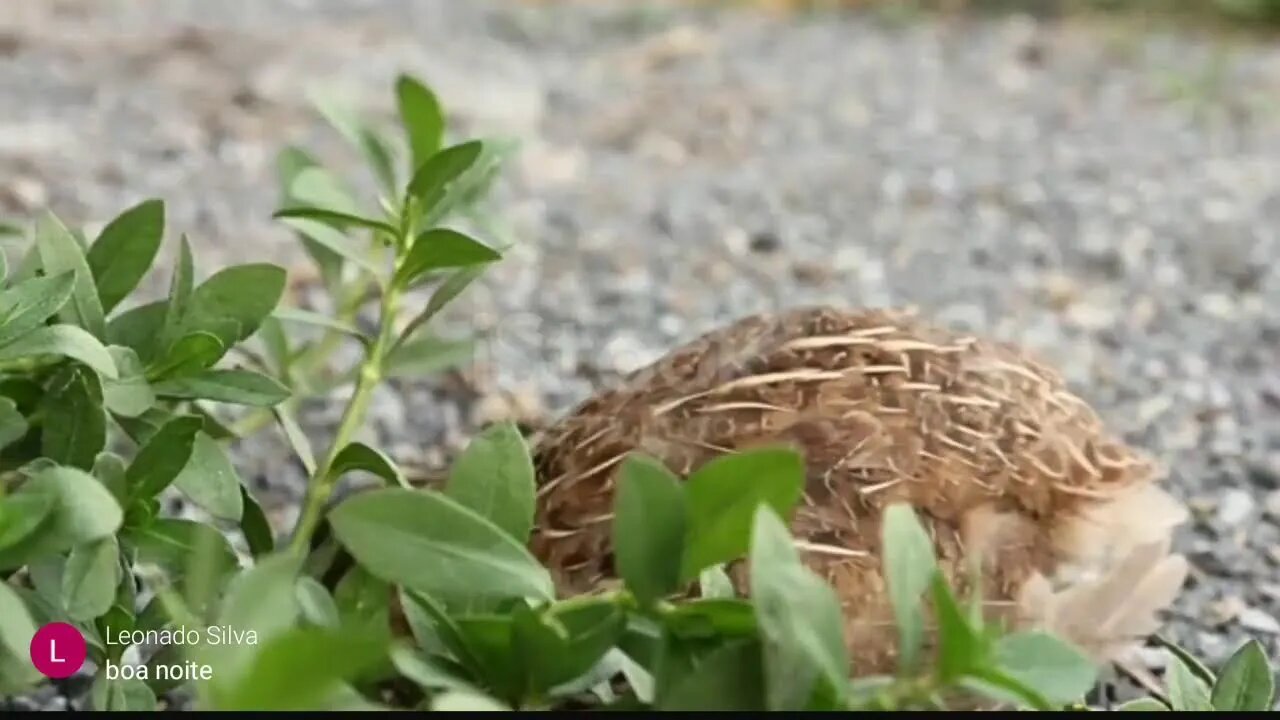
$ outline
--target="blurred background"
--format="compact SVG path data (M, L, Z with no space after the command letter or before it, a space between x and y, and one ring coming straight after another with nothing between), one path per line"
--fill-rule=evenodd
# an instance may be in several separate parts
M70 221L93 226L147 196L167 199L170 234L189 233L204 273L229 260L273 260L290 266L296 303L317 297L309 263L287 231L269 218L278 201L274 153L289 143L306 144L371 192L359 160L319 118L307 99L316 87L391 125L395 73L410 71L435 86L457 134L516 138L521 147L498 189L491 230L516 243L513 251L452 312L457 329L478 328L484 340L460 368L391 386L376 396L370 433L410 466L439 467L483 423L511 417L534 429L616 378L704 331L750 313L814 303L913 306L942 324L1026 345L1057 366L1111 426L1169 466L1172 488L1195 512L1178 541L1196 567L1169 634L1211 663L1222 660L1249 634L1280 653L1280 163L1280 4L1277 0L974 1L774 0L715 2L452 0L5 0L0 7L0 219L21 223L46 205ZM302 479L283 442L268 432L239 445L236 461L285 522ZM306 426L319 434L336 423L339 396L308 409Z

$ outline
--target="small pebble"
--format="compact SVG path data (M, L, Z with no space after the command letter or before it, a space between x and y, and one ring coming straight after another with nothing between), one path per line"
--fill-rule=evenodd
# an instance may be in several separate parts
M1247 608L1239 614L1239 622L1244 628L1256 632L1276 635L1280 635L1280 620L1264 611L1253 608Z
M1217 509L1217 523L1224 528L1232 528L1248 520L1253 513L1256 504L1251 494L1244 490L1232 489L1223 494Z

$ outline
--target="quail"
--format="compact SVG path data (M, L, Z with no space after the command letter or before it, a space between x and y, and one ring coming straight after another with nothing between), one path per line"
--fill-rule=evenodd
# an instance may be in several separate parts
M742 318L687 343L593 396L541 432L534 444L538 489L532 549L565 594L589 593L616 584L611 547L614 490L622 460L635 451L657 459L682 479L719 455L781 444L796 448L806 463L804 494L789 521L804 563L833 586L842 606L845 640L858 673L893 672L897 659L897 636L881 563L881 518L886 506L901 502L911 505L933 541L940 569L957 590L968 593L970 578L979 577L985 612L1008 627L1052 630L1102 663L1119 658L1159 628L1160 615L1175 599L1187 575L1187 561L1171 550L1172 530L1187 518L1183 506L1159 486L1163 473L1153 460L1109 431L1088 404L1070 390L1059 373L1013 344L960 335L901 310L808 307ZM728 568L739 593L747 594L744 562ZM928 646L936 650L936 635L926 631Z

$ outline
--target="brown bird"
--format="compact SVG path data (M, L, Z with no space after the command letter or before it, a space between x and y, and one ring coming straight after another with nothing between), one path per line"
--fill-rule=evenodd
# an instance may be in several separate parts
M845 311L823 307L748 317L706 334L625 378L619 388L599 392L542 433L534 446L539 488L532 550L550 569L564 594L589 592L616 584L610 541L616 474L625 455L636 450L658 459L683 478L720 454L766 445L790 444L803 454L807 468L805 492L790 525L805 563L834 587L842 603L846 642L859 674L894 671L897 635L881 569L880 526L882 510L894 502L909 502L932 537L941 568L956 588L966 593L971 557L983 559L983 595L989 615L1021 628L1047 628L1078 644L1100 662L1116 659L1159 627L1159 613L1171 603L1185 579L1188 564L1170 551L1171 529L1187 517L1184 508L1156 485L1159 475L1153 462L1106 431L1091 407L1067 389L1060 375L1012 345L956 335L898 310ZM728 568L739 594L747 595L743 562Z

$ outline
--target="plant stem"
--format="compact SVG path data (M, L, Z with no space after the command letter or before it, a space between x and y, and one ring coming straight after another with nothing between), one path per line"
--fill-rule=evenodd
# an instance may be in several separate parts
M316 342L301 352L294 361L293 371L304 378L309 382L313 380L310 375L317 370L324 367L345 336L340 332L326 329ZM369 276L363 274L355 279L353 288L348 291L340 304L337 319L341 322L352 324L356 321L360 309L364 303L369 286ZM238 437L247 436L263 428L274 419L270 409L255 409L233 424L229 429ZM304 388L304 392L310 392L310 388Z
M301 514L290 544L290 550L295 553L305 554L312 535L318 525L326 503L332 494L337 478L331 471L337 456L364 422L372 391L382 379L382 366L385 355L390 348L401 290L392 283L384 292L380 308L378 336L361 364L356 385L345 409L331 445L309 480Z

